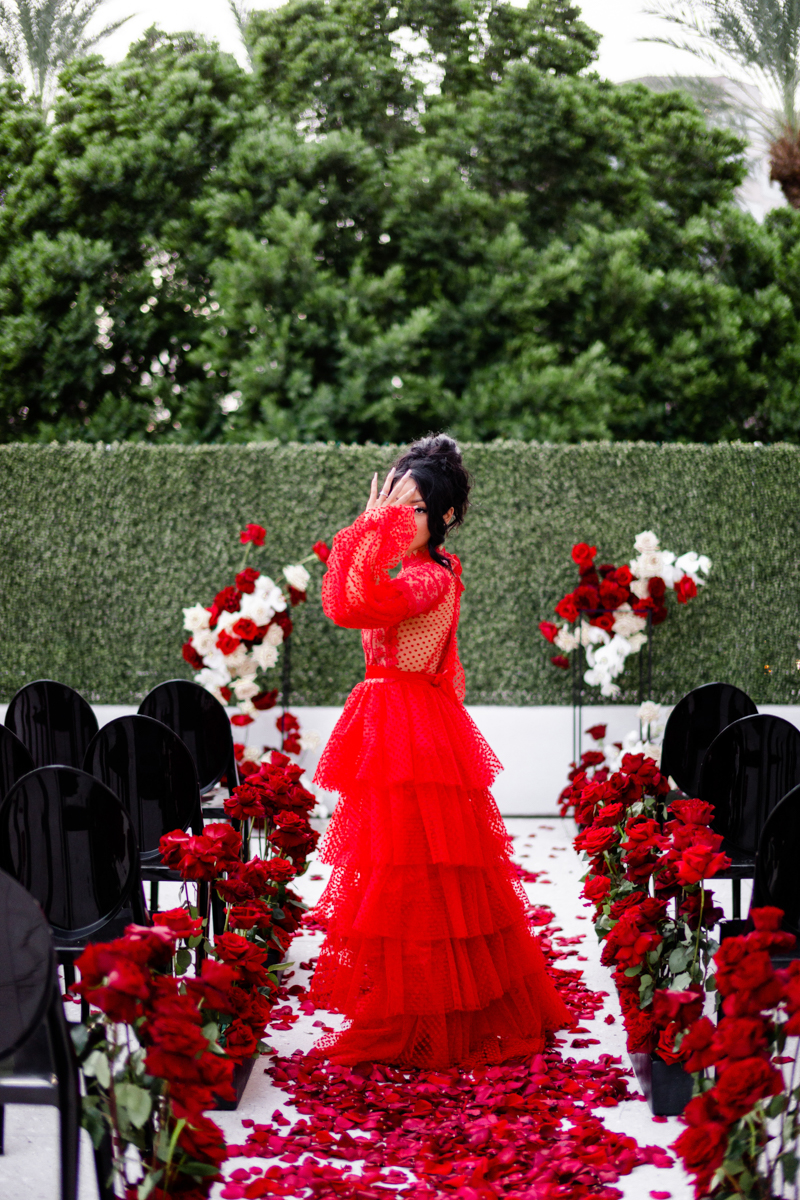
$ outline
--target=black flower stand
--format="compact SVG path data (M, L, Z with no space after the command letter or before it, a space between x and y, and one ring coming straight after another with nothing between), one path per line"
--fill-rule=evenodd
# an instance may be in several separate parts
M659 1116L672 1116L681 1114L692 1096L693 1086L692 1076L685 1071L681 1063L667 1064L653 1053L631 1053L630 1058L636 1078L653 1114Z

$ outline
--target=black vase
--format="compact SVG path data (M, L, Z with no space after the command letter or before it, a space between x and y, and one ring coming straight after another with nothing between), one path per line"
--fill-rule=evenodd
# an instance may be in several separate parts
M691 1075L687 1073L681 1063L667 1064L653 1053L631 1053L630 1058L637 1080L653 1114L659 1116L671 1116L681 1114L693 1095L693 1080Z
M232 1080L232 1084L235 1094L235 1100L224 1100L215 1095L215 1111L233 1111L237 1109L256 1061L260 1056L256 1055L234 1065Z

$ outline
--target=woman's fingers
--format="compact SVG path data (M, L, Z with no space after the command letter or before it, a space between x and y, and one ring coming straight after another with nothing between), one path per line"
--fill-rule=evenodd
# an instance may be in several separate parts
M394 505L403 505L411 502L411 498L416 492L416 486L409 469L395 487L390 499L384 503Z
M372 509L377 506L378 482L378 477L377 472L375 472L371 482L369 498L366 508L367 511Z
M378 495L377 505L381 507L386 505L392 488L392 484L395 474L395 468L391 468Z

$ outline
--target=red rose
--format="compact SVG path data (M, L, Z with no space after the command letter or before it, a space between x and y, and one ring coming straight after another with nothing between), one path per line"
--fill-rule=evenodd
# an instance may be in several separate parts
M254 718L247 714L235 714L230 718L231 724L237 727L243 727L253 723Z
M275 724L278 731L285 733L287 732L298 731L300 727L298 718L289 712L285 712L281 716L277 718Z
M679 821L687 825L710 825L714 812L714 806L698 799L686 798L676 800L670 805L669 810Z
M214 847L220 861L220 869L226 869L225 863L238 864L240 858L242 846L242 836L225 821L207 823L204 827L204 836Z
M600 809L596 816L595 823L595 827L613 826L618 824L621 820L626 809L622 803L614 803L606 805Z
M250 542L257 547L263 546L266 538L266 532L265 528L259 525L251 523L247 525L245 530L241 531L239 535L241 544L245 544Z
M225 963L206 958L202 964L200 978L189 978L184 982L188 992L196 1002L202 1002L205 1006L217 1012L226 1013L234 1011L231 1001L231 993L241 977L237 969Z
M153 914L153 920L156 926L166 926L176 937L186 940L190 938L199 936L202 932L203 926L203 919L199 917L195 919L191 917L185 908L176 908L171 910L163 910Z
M182 857L190 836L180 829L161 836L159 846L161 859L163 864L168 867L177 868Z
M202 658L194 647L190 641L182 645L182 655L184 659L193 669L198 670L205 666Z
M573 593L569 594L561 599L555 606L555 611L558 616L570 623L574 623L577 619L578 615L578 611Z
M749 914L757 931L763 931L767 932L780 930L782 921L785 913L780 908L768 906L751 909Z
M258 636L258 628L253 620L248 618L240 618L233 626L231 631L233 635L245 641L252 641ZM217 643L219 646L219 638ZM224 636L221 633L220 637Z
M648 595L658 602L662 600L665 594L666 588L665 581L660 577L656 576L649 579L648 584Z
M572 546L571 557L582 574L594 568L594 559L597 553L597 546L590 546L586 543L579 543Z
M538 628L542 635L549 643L553 643L559 631L559 627L554 623L546 621L540 621Z
M224 1036L225 1052L236 1062L241 1062L254 1056L258 1048L258 1039L248 1024L240 1020L234 1020L226 1030Z
M204 1116L196 1116L184 1126L178 1138L178 1144L192 1160L203 1162L208 1162L218 1166L229 1158L224 1136L220 1128L212 1121Z
M730 859L723 853L717 851L723 840L720 835L710 835L716 840L716 847L712 844L696 844L683 850L681 857L677 864L677 877L679 882L685 885L695 884L712 877L719 871L730 865Z
M610 612L604 612L590 618L590 625L603 629L607 632L612 632L615 619Z
M289 733L283 737L283 748L286 753L291 754L301 754L302 747L299 736L295 733Z
M604 724L596 724L586 730L586 732L593 740L602 741L606 735L607 726Z
M218 689L223 700L226 704L230 702L232 697L232 691L226 686L222 686Z
M331 548L322 540L315 542L312 548L313 552L322 563L327 563L331 553Z
M689 575L684 575L675 583L674 588L676 598L679 603L686 604L690 598L694 598L697 594L697 587L693 579Z
M746 1115L760 1099L780 1093L784 1088L782 1074L761 1057L751 1057L732 1062L721 1074L713 1090L714 1096L720 1112L724 1119L733 1122Z
M569 669L570 665L569 659L564 655L551 656L551 663L556 667L560 669Z
M624 588L629 588L633 578L631 570L627 565L622 565L615 570L613 574L614 581L620 586Z
M652 627L658 626L666 620L668 616L668 611L665 605L662 603L656 605L652 611L651 620Z
M263 930L270 928L272 923L272 909L261 901L252 900L241 904L232 906L229 911L229 928L239 930L257 928Z
M240 606L241 596L235 587L229 586L219 592L214 599L214 606L219 612L226 611L233 613L239 611Z
M278 857L267 860L265 865L270 879L277 883L284 883L294 878L296 874L296 868L292 862L288 859Z
M583 584L577 588L573 594L575 606L580 611L589 611L597 608L599 602L597 589L589 585Z
M307 592L295 588L289 585L289 596L291 605L296 606L306 601L307 597Z
M80 981L72 986L71 990L108 1015L112 1020L132 1025L143 1013L143 1002L150 996L150 975L148 966L136 962L127 957L123 939L117 939L113 942L89 944L76 961L76 966L80 973Z
M246 594L252 594L255 589L255 581L260 577L260 572L251 567L247 567L235 577L236 586L241 593Z
M275 614L271 623L281 627L283 631L285 639L291 636L293 629L293 624L288 611L283 611Z
M268 710L276 705L279 690L275 689L270 691L264 691L255 696L252 701L255 708L260 711Z
M226 630L221 630L216 641L216 647L220 650L223 655L231 655L238 649L241 643L239 638L233 636Z
M251 780L232 789L230 796L224 802L224 808L226 815L239 820L250 818L263 818L266 814L265 805L268 797L263 788L259 786L257 780Z
M225 933L216 937L214 947L217 956L224 962L239 969L244 984L254 987L261 987L266 985L268 978L265 963L264 952L245 938L233 933Z
M678 914L689 926L692 931L696 931L700 923L707 928L713 928L724 916L724 910L714 904L713 892L709 889L704 889L703 893L699 891L686 894L678 909ZM659 874L659 883L662 878Z
M628 595L627 589L620 586L611 580L605 580L600 584L599 595L600 601L607 609L614 610L627 601Z
M590 857L596 857L616 844L617 840L617 834L614 828L591 828L579 833L574 843L576 850L583 851Z
M727 1126L717 1121L711 1121L685 1129L672 1145L682 1160L686 1169L696 1175L695 1189L698 1197L706 1194L713 1175L723 1163L728 1143L728 1131ZM704 1100L705 1096L699 1096L691 1101L684 1113L684 1119L696 1100Z
M630 1053L642 1052L647 1053L651 1052L655 1041L656 1033L650 1013L645 1010L639 1010L637 1001L623 1017L627 1036L627 1048Z
M701 1016L688 1030L682 1042L681 1051L686 1056L685 1069L691 1072L702 1070L714 1064L717 1057L713 1044L717 1029L709 1017Z
M611 886L610 881L607 877L600 875L590 875L584 883L582 893L584 897L590 901L597 907L601 906L608 895Z
M703 1006L703 992L689 989L684 991L668 990L658 990L654 993L653 1002L653 1010L654 1018L657 1024L666 1026L669 1022L674 1022L678 1029L686 1029L701 1017Z
M715 1061L719 1063L723 1059L735 1060L762 1056L767 1049L766 1029L764 1021L760 1018L750 1017L733 1018L723 1017L718 1026L714 1040Z

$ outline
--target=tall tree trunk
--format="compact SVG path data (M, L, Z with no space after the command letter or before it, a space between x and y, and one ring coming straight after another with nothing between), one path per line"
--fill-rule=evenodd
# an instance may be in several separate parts
M788 202L795 208L800 208L800 135L788 130L770 145L770 179L779 183Z

